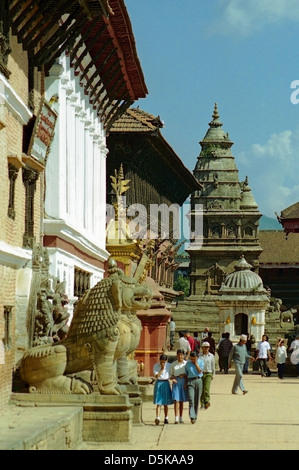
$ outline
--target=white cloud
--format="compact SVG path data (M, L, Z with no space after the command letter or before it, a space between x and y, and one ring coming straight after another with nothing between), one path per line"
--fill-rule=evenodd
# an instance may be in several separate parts
M299 2L294 0L219 0L218 5L220 12L220 16L210 29L211 33L221 33L225 34L232 33L236 33L245 36L249 35L264 27L265 25L274 24L284 20L299 21Z
M273 215L276 211L280 216L281 211L295 203L299 201L299 185L296 185L292 187L278 186L277 189L277 195L274 195L273 200L269 200L266 207L267 207L271 210Z
M237 158L241 171L249 175L249 181L253 194L261 212L267 216L274 217L275 212L280 213L280 211L299 200L298 170L299 168L299 126L295 131L287 130L277 133L273 133L265 143L256 143L252 145L251 151L241 153L241 159Z
M276 160L284 161L288 162L290 159L293 160L294 154L294 137L293 132L289 130L285 130L276 135L276 133L272 134L268 140L265 145L257 144L252 145L253 154L257 156L268 155L272 156Z

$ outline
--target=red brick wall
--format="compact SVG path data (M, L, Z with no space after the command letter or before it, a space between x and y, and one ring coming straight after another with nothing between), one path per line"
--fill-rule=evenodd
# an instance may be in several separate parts
M14 345L15 339L15 309L16 301L15 303L16 281L16 270L8 267L0 265L0 277L1 281L0 294L0 336L1 340L5 337L5 333L4 329L5 325L4 316L4 311L5 307L12 306L11 319L11 334L12 342L11 346L5 350L4 357L0 354L0 413L4 411L4 407L7 403L9 399L12 387L12 372L14 368L15 356L15 349Z
M13 155L22 161L23 123L14 116L5 105L1 110L1 121L5 126L0 132L0 192L1 196L0 213L0 240L2 251L7 246L11 251L23 248L23 238L25 227L25 189L22 176L22 169L19 170L15 188L15 219L8 217L9 189L8 166L8 156ZM14 267L3 258L0 253L0 291L0 348L5 331L4 310L5 306L12 306L11 336L12 340L11 347L5 350L5 364L0 353L0 415L4 410L9 400L12 388L12 377L16 364L16 335L18 330L26 325L26 309L21 315L16 294L18 274L18 266ZM10 37L10 44L12 51L8 61L8 68L11 73L9 84L24 104L28 107L28 60L27 55L14 37ZM40 243L41 222L42 180L44 175L40 175L36 185L34 214L34 232L37 243ZM40 101L43 82L43 75L36 71L35 76L36 80L34 96L34 102L37 112L40 106ZM22 325L16 323L16 318L22 323Z

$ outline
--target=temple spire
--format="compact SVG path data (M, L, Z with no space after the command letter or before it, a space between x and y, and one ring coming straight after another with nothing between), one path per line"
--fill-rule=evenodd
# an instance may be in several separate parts
M219 120L220 117L218 111L218 106L216 102L214 106L214 111L212 117L213 119L209 124L210 127L220 127L224 124Z

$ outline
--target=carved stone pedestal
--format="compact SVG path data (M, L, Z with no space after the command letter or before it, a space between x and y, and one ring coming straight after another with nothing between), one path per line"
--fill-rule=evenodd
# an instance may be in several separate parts
M142 404L143 402L141 396L141 391L138 385L127 385L126 388L129 397L129 401L132 406L133 420L133 424L136 425L142 425L144 424L142 418Z
M11 402L19 406L46 407L83 407L83 441L106 442L129 442L131 438L132 427L133 423L133 414L132 410L134 406L131 404L127 395L119 396L105 396L94 393L90 395L69 395L55 394L51 395L25 394L20 394L14 393L11 398Z

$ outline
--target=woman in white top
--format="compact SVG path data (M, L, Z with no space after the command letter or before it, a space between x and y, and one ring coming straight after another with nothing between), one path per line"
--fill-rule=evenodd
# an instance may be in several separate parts
M184 351L179 349L177 352L177 360L171 364L170 375L173 382L172 393L172 397L174 402L175 420L175 424L183 424L183 418L184 402L188 401L187 391L185 387L186 370L185 369L186 362L184 359Z
M277 364L278 371L278 375L279 379L283 379L284 375L285 364L287 356L287 352L286 348L284 344L284 340L283 339L279 339L277 343L277 347L275 357L275 361Z

